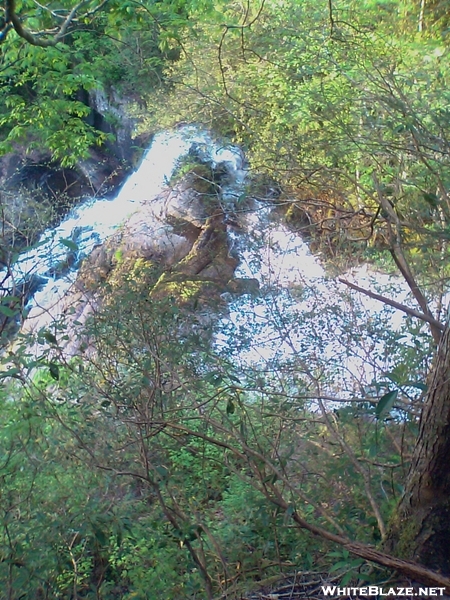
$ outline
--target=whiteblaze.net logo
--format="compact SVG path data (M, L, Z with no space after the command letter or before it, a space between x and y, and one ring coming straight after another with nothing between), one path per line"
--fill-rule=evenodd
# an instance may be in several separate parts
M347 587L329 586L322 586L322 592L324 596L336 597L345 596L366 596L389 597L405 597L409 598L418 597L433 597L445 595L445 587L421 587L417 588L407 587L396 587L384 588L376 585L363 587Z

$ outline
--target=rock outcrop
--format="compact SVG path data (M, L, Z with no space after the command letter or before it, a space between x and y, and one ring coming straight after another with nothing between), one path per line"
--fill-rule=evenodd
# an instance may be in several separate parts
M27 329L40 328L58 315L65 315L70 329L83 323L116 289L134 277L145 277L148 296L155 300L168 298L179 306L189 310L207 308L212 314L220 306L225 308L226 304L221 296L225 293L230 295L255 291L254 283L234 279L234 273L239 261L231 251L228 230L229 215L223 205L219 188L213 179L207 180L203 170L193 169L177 184L151 199L145 200L136 211L122 226L119 231L93 250L90 256L84 260L75 283L67 294L50 310L43 311L36 307L32 309L25 325ZM67 354L74 354L77 348L70 333L71 342L66 347Z

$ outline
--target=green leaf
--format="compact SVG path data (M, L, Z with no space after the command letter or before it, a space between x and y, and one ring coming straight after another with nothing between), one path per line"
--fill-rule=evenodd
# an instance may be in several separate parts
M59 366L55 363L50 363L49 366L49 371L52 378L56 380L59 380L60 376Z
M329 572L331 573L348 567L348 562L345 560L343 560L336 563L329 568Z
M291 518L295 511L295 509L294 505L290 504L289 505L286 510L285 515L285 516Z
M156 467L156 470L162 481L167 480L169 473L168 469L164 466L161 465Z
M434 209L438 206L439 202L439 198L436 194L432 193L424 192L423 197L427 203L428 202Z
M345 586L351 581L355 574L353 571L350 571L345 574L344 575L340 581L340 585L343 586Z
M65 239L61 238L60 241L60 243L68 248L73 251L76 252L79 250L79 246L76 243L69 239Z
M7 306L0 305L0 313L8 317L13 317L17 315L19 311L15 310L14 310Z
M54 345L56 345L58 344L57 339L54 334L53 334L50 332L44 332L43 336L48 342Z
M96 540L99 544L101 546L105 546L108 540L106 532L97 524L96 523L92 523L92 529Z
M20 302L21 298L17 296L9 295L4 295L1 300L2 304L6 305L7 304Z
M116 542L118 547L120 548L122 544L123 538L123 533L122 529L119 528L117 531L116 536Z
M348 566L354 569L358 568L364 564L364 562L362 559L356 558L354 559L352 559L348 564Z
M398 392L397 390L393 390L383 395L379 401L376 408L376 418L380 419L390 412L397 398Z
M408 382L407 385L413 387L414 387L422 391L426 391L425 392L428 390L428 386L424 383L420 382Z
M3 372L0 372L0 378L2 379L8 377L15 377L19 372L20 374L20 369L18 368L12 368L8 370Z
M239 378L232 374L228 374L228 378L233 382L239 384L241 384L241 380Z

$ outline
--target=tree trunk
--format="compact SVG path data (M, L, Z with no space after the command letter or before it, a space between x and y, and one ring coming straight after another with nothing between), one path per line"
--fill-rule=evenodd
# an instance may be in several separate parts
M439 345L434 368L430 378L430 384L420 421L419 432L403 496L392 520L384 548L388 552L400 557L412 560L445 574L450 574L450 330L447 326Z

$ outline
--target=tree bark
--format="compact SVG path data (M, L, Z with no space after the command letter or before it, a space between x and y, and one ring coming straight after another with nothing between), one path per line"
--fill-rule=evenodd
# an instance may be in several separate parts
M412 560L447 575L450 574L450 330L448 324L439 345L434 367L430 379L429 388L421 416L418 436L403 496L391 522L384 549L390 553L403 558Z

